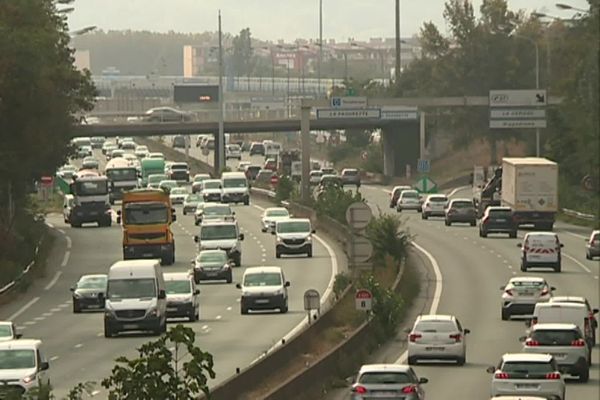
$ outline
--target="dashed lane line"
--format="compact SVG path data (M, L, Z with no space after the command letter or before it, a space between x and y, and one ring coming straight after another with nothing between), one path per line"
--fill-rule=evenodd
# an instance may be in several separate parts
M573 257L567 254L563 253L564 256L572 261L587 272L591 274L592 273L590 269Z
M67 246L66 244L67 249L71 249L72 247L72 240L69 236L65 236L65 240L66 238Z
M54 278L45 286L44 290L47 291L49 290L56 284L60 277L62 273L60 270L56 272Z
M57 231L64 235L66 235L66 232L62 229L57 229Z
M6 319L12 321L13 321L19 316L22 314L34 304L41 299L39 298L41 297L35 297Z
M61 267L66 267L69 261L70 256L71 252L68 250L66 251L65 251L62 262L61 263Z

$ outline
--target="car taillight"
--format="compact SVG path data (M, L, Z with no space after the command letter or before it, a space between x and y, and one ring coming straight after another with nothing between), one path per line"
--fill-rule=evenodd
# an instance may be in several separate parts
M550 289L546 288L541 291L541 295L544 296L548 294L549 294L549 290Z
M532 326L538 323L538 319L537 317L533 317L531 321L531 326Z
M532 339L528 339L525 341L525 345L531 347L539 346L541 344L537 341Z
M416 386L412 385L402 388L401 392L404 394L415 393L416 393Z
M460 333L459 334L455 334L449 335L450 338L455 340L456 344L457 343L461 342L462 336Z
M505 289L505 293L511 296L512 296L514 295L512 290L510 289L506 290Z
M561 377L560 373L556 372L552 372L554 373L547 373L546 375L546 379L553 380L559 380Z
M410 334L409 337L409 341L411 342L415 342L417 338L418 339L419 339L423 336L420 334Z
M361 394L363 394L367 393L367 389L363 386L357 386L353 388L353 392Z
M586 344L584 340L582 339L578 339L571 342L571 346L578 347L584 347Z
M482 221L483 224L487 224L489 221L489 217L485 217Z
M450 215L455 213L455 210L453 209L449 209L448 212L449 216Z
M504 372L499 372L494 375L495 379L509 379L509 374Z

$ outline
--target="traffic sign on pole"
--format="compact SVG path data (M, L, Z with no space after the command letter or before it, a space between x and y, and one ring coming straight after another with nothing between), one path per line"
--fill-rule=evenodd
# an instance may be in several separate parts
M372 301L373 297L371 292L366 289L359 289L355 295L355 305L357 310L368 311L372 310Z
M430 160L428 159L419 159L418 162L417 167L417 171L420 173L429 173L430 171Z
M367 97L331 97L331 108L367 108Z
M437 191L437 184L432 180L429 177L425 176L420 179L415 183L413 187L418 191L421 193L436 193Z
M326 119L349 118L368 118L379 119L381 116L381 109L377 108L371 108L367 109L359 108L331 108L329 109L317 109L317 119Z

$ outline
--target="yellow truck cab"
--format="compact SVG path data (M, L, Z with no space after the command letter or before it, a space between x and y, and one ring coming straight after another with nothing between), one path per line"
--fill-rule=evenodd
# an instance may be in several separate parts
M157 189L137 189L123 193L122 208L118 212L117 222L122 224L123 230L123 259L160 258L162 264L170 265L175 262L175 243L173 234L170 228L171 223L175 221L176 217L170 201L169 195L165 191Z

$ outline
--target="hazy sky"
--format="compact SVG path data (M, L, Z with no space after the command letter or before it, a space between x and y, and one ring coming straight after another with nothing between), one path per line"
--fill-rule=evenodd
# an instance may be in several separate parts
M254 37L266 40L284 39L288 41L298 38L318 38L318 0L75 0L74 9L69 19L70 28L74 30L93 25L105 30L138 30L190 32L213 31L217 29L217 12L221 8L223 20L223 30L234 34L249 26ZM394 0L323 0L324 38L364 40L373 37L394 37ZM403 38L417 33L424 22L432 21L445 31L442 13L445 0L401 0L401 30ZM571 16L574 12L558 10L555 6L556 0L507 0L511 9L535 10L561 17ZM564 3L587 9L587 0L565 0ZM473 0L474 6L478 10L482 0Z

